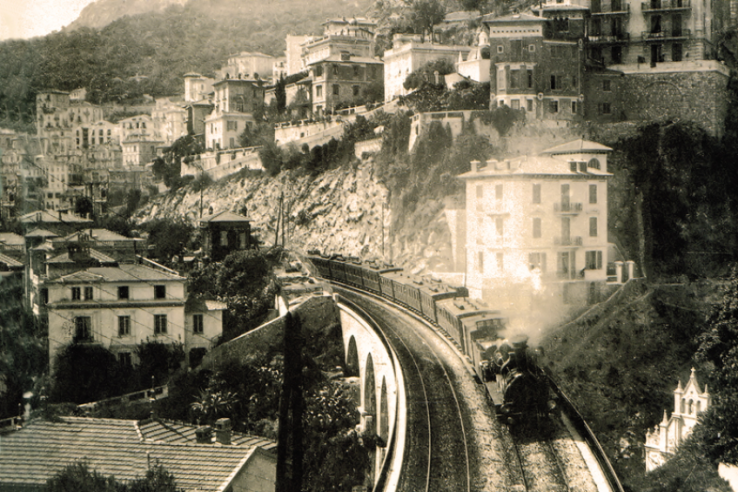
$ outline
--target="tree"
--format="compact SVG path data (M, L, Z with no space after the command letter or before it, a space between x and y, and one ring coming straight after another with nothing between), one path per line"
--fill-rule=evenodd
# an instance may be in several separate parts
M156 466L148 470L145 477L136 479L127 483L119 483L114 476L105 476L89 468L86 462L78 462L67 466L47 481L46 492L182 492L182 489L177 488L174 476L161 466Z
M51 402L73 402L79 404L99 400L119 394L126 384L116 358L110 351L99 345L71 343L62 349L56 357L50 397Z
M437 85L435 82L435 72L438 72L439 78L454 72L453 63L445 59L439 59L427 63L415 71L408 75L403 84L405 89L412 89L423 88L427 86L443 85L445 88L445 83L442 78Z
M194 230L191 224L182 219L176 220L162 219L158 219L147 223L143 226L149 234L148 241L149 246L153 246L153 254L160 262L167 262L171 261L172 257L180 255L190 241L192 234Z
M283 76L281 76L280 79L275 86L275 91L276 107L278 114L283 113L286 108L286 101L285 80Z
M93 211L93 205L92 200L88 197L82 196L75 199L75 206L74 211L78 216L85 217L92 215Z
M421 33L428 32L433 40L433 26L443 21L445 14L445 6L438 0L414 0L411 5L411 10L409 14L409 18L417 33Z

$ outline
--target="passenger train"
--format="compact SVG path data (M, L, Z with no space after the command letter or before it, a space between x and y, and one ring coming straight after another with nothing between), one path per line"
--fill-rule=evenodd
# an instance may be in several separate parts
M309 251L307 258L314 266L319 276L370 292L404 306L415 312L437 327L451 339L463 354L468 357L480 382L484 383L498 415L509 424L538 421L552 408L552 399L547 377L536 363L537 354L527 347L527 336L507 337L508 321L500 311L487 308L480 301L470 300L466 287L454 287L436 280L411 274L390 265L373 262L362 262L356 258L345 258L340 255L322 256L316 251Z

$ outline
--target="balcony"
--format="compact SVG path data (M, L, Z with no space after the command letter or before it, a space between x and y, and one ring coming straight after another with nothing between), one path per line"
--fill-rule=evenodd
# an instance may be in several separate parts
M554 244L558 246L582 246L582 236L572 236L568 237L554 237Z
M668 40L687 39L691 37L691 29L675 29L677 30L654 32L642 32L642 39L647 42L660 42Z
M620 33L613 35L589 35L587 39L589 43L596 44L613 44L626 43L630 41L630 37L629 33L625 32L626 33Z
M554 213L571 214L579 214L582 210L582 203L573 203L554 203Z
M607 11L602 10L597 12L592 12L591 15L594 16L602 16L625 15L630 15L630 4L625 4L618 6L612 7Z
M641 3L641 9L644 14L649 13L656 13L672 11L690 11L691 7L690 0L656 0L654 1Z

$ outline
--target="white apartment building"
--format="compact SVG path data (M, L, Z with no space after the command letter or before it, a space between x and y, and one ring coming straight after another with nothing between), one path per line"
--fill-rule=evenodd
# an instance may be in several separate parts
M49 341L49 360L52 365L56 355L69 343L99 344L109 350L123 363L136 363L135 356L136 345L149 340L169 344L182 343L188 357L192 349L210 349L222 332L222 311L226 308L222 303L210 301L191 303L191 309L186 309L185 278L165 270L138 264L122 264L118 266L88 268L44 282L47 299Z
M384 52L384 83L385 101L390 101L396 97L406 95L408 92L403 85L408 75L430 62L442 59L446 59L455 66L459 60L464 61L473 47L468 46L442 45L422 42L422 35L395 34L393 38L393 44L391 49Z
M547 150L537 155L498 160L491 159L484 164L473 160L471 171L458 176L466 181L466 238L460 238L460 243L466 242L466 284L472 296L514 305L516 299L500 300L506 295L514 296L513 284L537 286L541 282L551 286L555 296L562 296L564 303L596 302L607 279L607 180L611 175L607 170L607 157L611 149L595 142L577 140Z
M208 98L208 95L213 92L213 84L215 83L215 79L202 76L201 74L195 73L189 73L184 75L184 102L197 102Z
M235 55L231 55L228 59L227 65L220 70L222 79L269 79L272 75L275 58L269 55L258 52L242 52Z

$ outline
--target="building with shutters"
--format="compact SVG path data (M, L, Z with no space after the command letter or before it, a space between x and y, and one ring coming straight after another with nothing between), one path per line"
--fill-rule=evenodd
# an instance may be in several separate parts
M600 144L580 139L548 149L537 155L515 157L484 162L473 161L471 171L460 175L466 186L466 215L465 237L457 241L457 248L464 247L466 251L466 284L472 297L494 300L497 306L506 292L515 292L511 284L548 285L554 296L560 296L564 303L597 302L607 281L608 222L607 181L612 175L607 171L607 158L612 149Z

